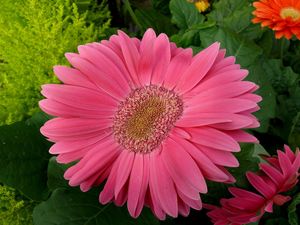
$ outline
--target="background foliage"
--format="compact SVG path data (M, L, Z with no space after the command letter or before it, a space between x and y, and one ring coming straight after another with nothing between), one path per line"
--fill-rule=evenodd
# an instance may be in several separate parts
M76 188L71 188L63 178L63 172L70 166L57 164L54 157L50 158L48 151L50 144L39 134L39 127L49 118L40 112L29 118L33 113L38 111L37 101L41 98L39 93L41 84L46 83L57 82L52 73L52 66L56 64L65 64L64 53L70 51L76 51L76 47L80 44L105 38L114 33L116 29L122 29L134 36L141 36L148 27L153 27L157 33L164 32L179 46L192 48L195 54L215 41L220 41L222 48L227 48L227 55L234 55L243 68L249 69L250 73L247 78L261 86L257 93L262 96L261 109L256 115L261 120L261 127L251 132L260 140L260 144L243 144L241 152L236 154L242 166L231 170L237 181L236 185L240 187L249 187L244 175L247 170L258 170L257 163L261 160L258 154L275 154L277 148L282 148L283 144L289 144L293 149L300 144L300 40L276 40L272 31L251 23L253 9L251 0L211 0L211 7L204 13L199 13L194 5L184 0L113 0L108 2L91 0L0 0L0 118L0 189L0 225L23 224L45 225L49 224L72 225L92 224L111 225L143 224L150 225L170 225L209 224L205 211L192 211L188 218L181 217L174 219L169 218L165 221L157 221L146 208L138 220L131 219L126 208L118 208L111 204L103 206L98 203L98 195L100 187L83 194ZM299 225L299 187L288 193L295 198L287 203L288 207L276 207L274 213L265 215L259 224L284 224ZM228 196L227 185L208 181L209 194L201 196L204 202L218 204L220 198Z
M26 118L38 110L37 102L41 97L39 93L41 84L57 82L53 74L52 69L53 65L60 64L67 64L64 55L65 52L75 51L77 46L84 43L95 41L104 36L110 22L110 14L107 7L104 3L97 5L91 1L82 2L78 5L79 1L69 0L1 0L0 27L0 100L0 124L9 124ZM79 5L87 8L85 9L79 8Z

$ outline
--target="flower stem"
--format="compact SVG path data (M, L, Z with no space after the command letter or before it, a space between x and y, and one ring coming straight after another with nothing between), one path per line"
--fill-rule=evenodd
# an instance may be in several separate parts
M128 11L131 17L134 22L139 28L141 30L143 29L142 25L141 25L136 16L133 10L129 1L130 0L124 0L125 7Z

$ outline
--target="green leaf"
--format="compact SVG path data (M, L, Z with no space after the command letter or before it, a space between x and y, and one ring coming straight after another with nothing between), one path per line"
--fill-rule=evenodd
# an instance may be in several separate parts
M196 30L188 30L185 32L179 32L178 34L174 35L171 37L171 41L175 42L178 45L176 46L184 47L184 48L188 47L192 45L200 45L199 34L200 33Z
M292 126L288 139L289 145L292 147L296 147L300 146L300 112L298 112L294 119L292 121Z
M299 222L299 219L297 215L299 215L300 211L299 210L299 206L297 211L297 206L300 205L300 193L298 193L293 199L292 203L288 206L288 216L289 224L292 225L299 225L298 220Z
M235 12L239 10L240 10L246 6L250 6L249 2L246 0L221 0L213 4L213 8L212 12L208 15L209 19L212 19L217 21L221 24L224 19L224 18L228 18L230 16Z
M273 218L266 220L265 225L286 225L288 221L287 220L287 219L282 217L280 218Z
M196 24L186 30L182 30L178 33L172 36L171 39L171 40L177 44L177 46L184 47L184 48L188 47L192 47L202 49L204 48L200 46L200 39L199 32L200 30L212 27L214 27L216 23L213 21L207 21L205 22L200 24Z
M117 207L112 204L102 205L98 202L99 193L96 189L86 193L81 192L75 189L71 189L59 188L54 191L48 200L40 204L34 209L33 218L35 225L51 225L55 224L60 225L159 225L158 220L151 214L149 210L144 210L138 219L131 218L125 208Z
M11 125L7 125L0 127L0 182L13 187L21 192L26 196L34 200L39 200L48 195L47 183L47 168L49 156L48 152L49 144L40 133L39 128L47 118L44 114L38 114L25 122L18 122Z
M136 16L144 31L148 28L151 27L158 33L165 33L169 35L173 34L176 29L175 28L171 22L169 17L166 16L153 9L138 9L136 10L135 11L135 16Z
M194 5L190 3L185 0L171 0L170 3L170 9L172 16L172 22L176 24L180 29L186 29L196 24L199 24L204 22L205 18L202 14L200 14Z
M259 46L263 49L265 55L267 56L271 55L272 47L273 49L273 43L274 45L273 40L274 34L272 30L266 30L263 34L260 40L257 42Z
M263 100L258 104L261 108L257 113L256 111L255 116L259 119L260 123L260 127L255 129L257 130L255 131L263 132L267 132L269 128L269 124L270 120L271 119L275 117L276 107L276 94L269 80L264 67L263 66L263 62L266 60L258 60L252 64L248 69L249 69L249 74L246 79L255 82L258 86L259 84L259 89L255 92L259 95L262 96Z
M225 28L217 27L212 28L200 30L200 37L203 47L206 47L212 44L213 42L218 41L221 43L221 47L226 49L227 55L235 56L237 60L237 63L241 64L243 67L247 67L254 63L257 57L262 53L262 49L253 42L248 40L245 38Z
M276 59L272 59L270 60L264 60L264 62L263 67L266 73L266 74L271 82L273 87L278 94L283 94L287 92L289 88L293 86L296 82L298 78L298 74L297 74L293 71L291 67L283 67L282 64L281 60Z
M169 5L169 1L163 0L151 0L152 2L153 9L154 9L160 12L165 15L169 15L170 13Z
M240 164L239 168L235 168L229 169L229 170L236 179L236 183L235 184L240 187L246 187L248 186L248 182L245 175L247 171L254 171L254 172L258 170L258 163L262 162L263 161L260 155L269 155L268 153L261 145L257 144L242 144L241 147L241 151L235 154Z
M49 189L53 191L54 190L57 188L64 187L69 187L68 183L64 178L64 173L66 169L70 167L70 165L61 164L57 163L56 158L57 157L53 157L49 160L48 169L48 179L47 184Z
M251 14L253 9L252 8L248 6L245 6L239 10L234 11L230 16L227 16L224 18L222 20L223 25L229 28L238 33L242 32L245 29L251 24L251 20L252 14Z

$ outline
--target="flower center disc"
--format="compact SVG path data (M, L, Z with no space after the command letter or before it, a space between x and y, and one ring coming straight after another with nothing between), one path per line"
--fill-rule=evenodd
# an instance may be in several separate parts
M142 153L148 153L154 150L166 137L168 133L182 114L183 110L183 103L179 96L174 92L161 87L152 85L133 90L127 98L120 104L119 109L115 115L113 124L114 136L117 142L127 149L127 150Z
M290 18L294 21L298 20L299 18L300 20L300 11L296 9L293 7L286 7L282 9L281 10L280 15L282 19Z

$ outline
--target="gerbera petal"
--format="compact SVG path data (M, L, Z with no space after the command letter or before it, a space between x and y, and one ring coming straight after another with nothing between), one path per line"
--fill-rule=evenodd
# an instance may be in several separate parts
M165 163L165 165L173 180L177 188L179 188L186 196L192 197L194 193L189 193L189 191L194 189L202 193L207 193L207 187L200 170L190 155L182 148L180 144L170 138L165 141L165 143L163 146L162 157ZM192 186L192 188L187 188L188 186Z
M191 105L199 104L199 102L201 102L213 100L221 97L224 98L230 98L238 96L243 94L249 91L255 87L257 86L254 83L246 81L235 81L237 82L233 82L215 87L210 89L205 89L196 96L186 101L186 104Z
M149 155L144 155L143 160L143 176L141 190L139 197L138 203L135 211L135 215L139 215L141 212L143 208L145 202L146 194L148 189L149 181L149 175L150 167L149 162L150 158Z
M254 23L260 23L263 27L267 26L271 29L276 31L275 36L277 38L285 37L287 39L291 39L294 33L295 29L299 31L299 27L298 25L300 21L300 6L298 1L290 0L285 1L277 0L270 0L266 1L260 0L253 3L255 10L253 13L255 16L252 21ZM296 36L298 39L297 35Z
M247 172L246 174L247 178L253 187L258 191L264 196L267 198L269 198L275 193L275 189L271 186L266 183L261 177L251 172Z
M64 104L75 107L75 108L91 110L96 110L103 107L108 111L116 110L117 104L111 97L103 93L94 91L90 89L74 86L65 85L57 84L42 85L42 94L49 99L51 99Z
M114 197L114 190L116 182L117 171L120 163L120 158L119 156L113 165L111 171L109 175L106 183L104 187L99 196L99 202L103 204L105 204L111 201Z
M62 153L59 154L56 159L57 162L63 164L67 164L72 162L78 160L82 159L90 149L90 146L86 147L88 148L83 148L79 150L70 152Z
M190 207L186 204L179 198L178 201L178 208L179 214L185 217L187 217L189 215L190 211Z
M82 45L78 47L78 52L79 50L80 57L84 58L88 60L95 65L98 69L102 71L109 77L115 81L121 87L122 87L125 92L123 93L129 93L130 91L130 87L127 81L117 66L115 66L115 63L110 60L100 51L99 51L92 47L87 45Z
M221 43L216 42L196 55L188 69L183 74L176 87L180 92L180 93L184 93L190 90L197 85L200 80L205 76L213 64L217 57L219 52L220 44Z
M69 183L72 186L77 186L89 177L98 171L102 170L114 160L120 153L120 149L115 144L113 140L114 139L107 139L107 140L96 146L86 154L82 160L78 163L80 170L74 173L71 177ZM76 164L74 167L78 165ZM101 149L101 151L98 150Z
M276 185L280 185L280 183L282 183L284 179L284 177L278 170L271 166L267 164L260 164L260 166L261 170L269 176Z
M255 143L259 143L259 142L256 137L255 137L252 135L244 131L240 130L237 130L233 131L226 131L226 134L230 136L238 142L244 142Z
M160 160L162 160L158 154L151 154L150 157L150 182L154 192L156 192L156 195L161 206L164 211L168 214L174 217L177 217L178 213L177 195L174 184L162 161Z
M108 46L106 46L106 45L94 42L90 44L91 46L99 51L103 54L104 54L106 58L110 59L110 61L114 62L115 66L118 67L119 71L120 71L127 81L130 87L133 88L135 87L134 83L126 67L121 55L121 49L116 46L115 51L109 47L113 43L108 43Z
M45 123L40 131L54 144L49 151L53 154L58 154L57 161L64 164L79 161L67 170L64 176L72 186L80 185L81 190L85 191L106 181L104 188L99 197L101 203L113 202L118 206L122 206L127 202L128 211L132 217L138 217L145 205L149 207L158 219L165 219L167 214L176 218L179 214L187 216L191 207L200 210L202 205L199 193L207 193L205 178L230 184L236 180L223 166L235 167L239 164L231 153L240 150L238 141L253 142L257 141L254 137L242 131L243 128L251 128L259 126L259 121L251 114L259 109L258 103L262 99L253 93L259 86L247 81L242 81L248 74L248 70L241 70L239 65L235 63L235 57L225 57L225 50L220 49L220 43L215 43L202 51L194 57L191 49L178 48L164 33L157 37L153 29L148 29L142 39L131 38L121 31L105 40L78 46L79 54L65 53L66 57L74 68L55 66L54 71L64 84L44 85L41 93L47 98L39 103L41 108L51 115L59 117ZM300 157L293 157L293 153L287 152L286 157L292 163L282 170L290 173L294 172L300 163ZM281 189L286 191L296 183L296 176L291 176L288 180L283 182ZM284 159L270 160L280 172ZM271 178L264 174L262 178L266 184L276 188ZM227 212L222 214L223 221L227 221L226 216L231 214ZM250 213L246 216L252 219L259 216ZM229 210L234 208L227 205ZM242 215L239 219L246 219Z
M228 180L228 176L221 170L204 154L203 154L201 150L191 143L185 140L181 140L177 139L174 140L183 147L185 151L189 153L195 161L203 174L205 178L215 181L219 182L223 182ZM204 178L201 182L205 182Z
M151 208L154 213L159 219L164 220L166 216L166 214L163 210L158 199L157 193L156 193L155 189L154 184L151 179L151 175L150 174L149 185L150 195L149 199L150 201L149 203ZM149 164L151 164L150 161Z
M91 81L99 88L116 99L121 100L124 95L126 95L126 91L125 91L118 85L106 74L102 71L100 70L94 65L87 60L82 58L78 56L75 56L68 59L72 66L73 66L84 73L89 79Z
M164 86L165 86L168 88L173 89L176 85L178 81L182 75L187 69L190 65L192 60L192 50L190 49L186 49L182 51L173 58L172 58L170 63L167 69L164 82Z
M185 203L192 208L198 210L202 209L202 202L199 194L199 198L195 200L196 199L191 199L184 194L178 189L177 191L178 195L182 200Z
M224 72L224 68L226 68L227 67L235 64L236 58L234 56L230 56L228 57L227 57L219 61L216 61L216 62L213 66L209 72L210 74L215 73L219 73Z
M139 199L139 197L142 191L143 186L142 185L144 174L144 164L143 160L144 156L141 154L136 154L134 160L130 176L128 190L128 200L127 204L128 210L131 216L135 218L138 217L137 211L137 207Z
M213 128L207 127L203 127L199 128L189 128L185 129L191 136L190 140L201 145L221 150L233 152L237 152L240 151L240 147L236 141L228 135L225 133Z
M89 147L100 141L105 137L108 136L106 133L102 133L104 134L98 136L83 140L65 141L60 141L51 146L52 147L48 151L52 154L57 154L66 153L70 152L77 151L85 147Z
M215 124L228 122L232 122L233 121L229 118L227 118L224 114L216 113L194 113L192 110L191 113L187 113L183 115L181 119L176 122L176 126L181 127L195 127L209 125Z
M286 176L291 173L290 172L292 165L288 157L281 151L277 151L279 163L284 176Z
M138 68L139 79L141 84L148 85L150 84L153 66L154 57L153 57L152 53L154 42L156 38L156 35L153 29L149 28L145 33L141 42L140 49L140 53L141 57L139 61Z
M77 108L70 105L67 105L63 103L48 99L44 99L39 102L39 104L40 108L45 112L50 115L55 116L66 118L70 118L75 117L79 118L98 119L104 119L102 118L108 119L113 117L113 111L103 107L99 108L95 110L90 110L81 108Z
M151 83L153 84L157 84L159 85L163 83L165 76L165 74L169 65L171 58L171 53L168 36L164 34L160 34L155 41L153 46L154 66L152 73L151 79Z
M120 155L120 162L118 170L117 169L117 174L115 188L115 196L117 197L121 190L123 186L124 186L128 179L132 168L135 156L135 153L124 150Z
M78 70L76 69L64 66L54 66L53 68L54 72L59 79L60 80L65 84L77 86L84 87L92 89L97 89L97 88L93 83L89 81L87 77Z
M139 81L137 72L138 66L138 61L140 57L140 54L135 44L131 42L129 37L123 32L119 30L118 32L119 36L119 41L124 58L125 61L127 66L128 71L129 71L133 81L134 81L137 86L139 85Z
M239 166L239 162L238 161L232 153L211 148L204 146L197 146L214 164L222 166L233 167L237 167Z
M111 122L108 120L96 120L92 119L70 118L54 118L54 119L47 121L41 129L41 133L46 136L51 137L49 138L60 136L71 136L87 134L102 130L111 126Z
M231 192L230 193L236 197L240 197L241 198L246 197L251 198L256 201L262 201L263 203L264 199L262 196L261 196L253 192L241 189L242 188L231 187L227 189Z
M201 104L191 105L187 105L186 108L186 112L201 113L199 112L206 113L224 112L231 113L237 113L245 111L256 107L257 105L255 102L247 100L241 99L236 99L232 98L232 99L212 100L213 101L202 102Z

